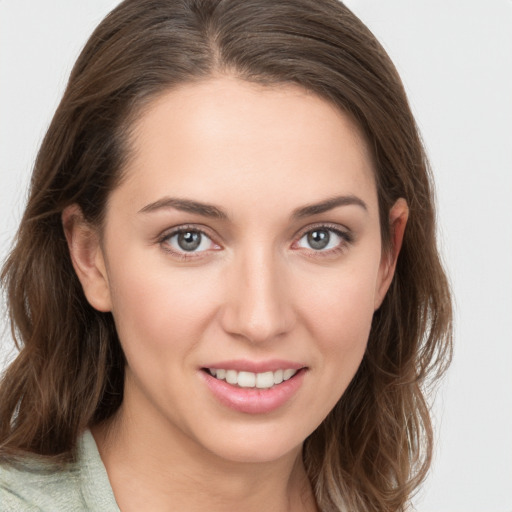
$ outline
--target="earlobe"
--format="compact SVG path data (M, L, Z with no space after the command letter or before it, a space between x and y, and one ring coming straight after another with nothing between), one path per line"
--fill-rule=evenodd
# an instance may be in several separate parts
M379 308L388 290L393 278L399 253L401 249L406 226L409 214L409 209L405 198L399 198L392 207L389 214L390 244L390 248L382 256L379 272L378 288L375 299L375 310Z
M96 229L85 221L81 209L75 204L64 209L61 217L71 259L75 271L81 283L85 296L92 307L103 312L111 311L110 291L103 252L101 247L99 235Z

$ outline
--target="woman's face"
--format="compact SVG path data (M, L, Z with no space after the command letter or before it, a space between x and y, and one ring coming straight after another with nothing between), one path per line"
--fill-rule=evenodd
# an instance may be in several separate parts
M97 309L112 311L127 362L124 402L121 414L155 437L169 435L226 459L240 461L270 461L298 449L339 400L359 366L366 348L373 312L379 306L391 278L392 264L382 254L376 189L370 156L359 131L349 118L318 97L291 85L267 88L228 78L219 78L174 89L157 99L135 125L132 156L123 182L110 196L102 239L94 258L97 273L89 281L82 279L88 299Z

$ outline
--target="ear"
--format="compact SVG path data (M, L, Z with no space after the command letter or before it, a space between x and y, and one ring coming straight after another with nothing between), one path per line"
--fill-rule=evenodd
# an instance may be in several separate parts
M405 199L399 198L392 207L389 214L389 225L391 237L391 245L389 249L383 252L379 270L379 275L377 283L377 288L375 298L375 311L379 308L382 303L392 281L395 272L396 264L403 240L405 230L409 214L409 209Z
M81 283L85 296L92 307L103 312L111 311L110 291L103 252L101 246L98 231L85 220L79 206L75 204L64 209L61 217L73 267Z

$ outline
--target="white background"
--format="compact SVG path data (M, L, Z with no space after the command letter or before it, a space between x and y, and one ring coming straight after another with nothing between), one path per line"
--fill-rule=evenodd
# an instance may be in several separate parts
M512 0L351 0L347 2L383 43L399 69L423 135L436 176L439 208L440 238L456 301L456 341L454 362L434 407L438 440L435 463L429 479L414 502L420 512L512 512ZM5 257L23 207L28 179L37 148L60 97L75 58L93 28L118 0L0 0L0 258ZM4 360L14 353L5 326L0 337L0 354Z

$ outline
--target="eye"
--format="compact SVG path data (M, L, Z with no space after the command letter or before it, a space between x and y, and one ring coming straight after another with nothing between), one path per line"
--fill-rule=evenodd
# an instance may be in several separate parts
M203 232L196 229L187 228L185 229L181 229L165 236L160 242L168 247L166 249L176 253L197 253L218 248L218 246Z
M336 229L327 227L319 227L310 230L302 235L297 243L297 247L317 251L327 251L336 249L350 241L350 238L348 234Z

